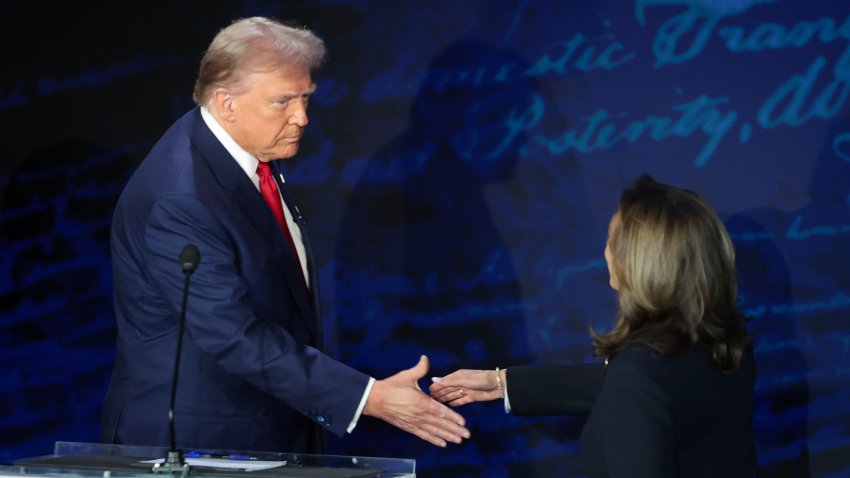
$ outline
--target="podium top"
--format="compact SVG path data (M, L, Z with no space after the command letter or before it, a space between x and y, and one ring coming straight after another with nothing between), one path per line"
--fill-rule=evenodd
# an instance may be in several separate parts
M165 475L180 476L182 472L194 477L229 478L249 476L253 478L311 478L315 477L342 478L415 478L415 460L387 458L243 451L245 450L208 450L198 451L193 455L219 457L233 461L227 466L191 466L186 469L172 467L164 472L161 468L156 474L150 461L165 458L168 452L167 447L157 447L69 442L56 442L53 454L20 460L9 466L0 466L0 478L46 477L113 478L161 478ZM268 461L273 467L262 469L253 469L248 465ZM245 460L246 467L234 466L238 460ZM192 450L184 450L190 457Z

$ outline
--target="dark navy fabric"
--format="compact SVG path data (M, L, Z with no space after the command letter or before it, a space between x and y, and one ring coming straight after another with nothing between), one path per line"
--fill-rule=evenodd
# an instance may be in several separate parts
M326 356L316 348L321 340L320 318L316 311L316 271L312 269L310 293L306 288L284 237L252 182L208 129L197 108L179 119L153 148L124 189L115 212L112 233L112 255L118 335L118 353L104 407L103 441L127 444L168 445L168 407L184 278L176 257L186 244L197 244L201 254L200 265L192 276L174 419L178 446L297 452L316 451L314 423L340 436L354 415L369 377Z

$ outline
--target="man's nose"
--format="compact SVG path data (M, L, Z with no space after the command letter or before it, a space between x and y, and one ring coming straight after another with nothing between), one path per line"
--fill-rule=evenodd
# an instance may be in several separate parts
M301 99L296 101L293 107L292 113L289 120L290 123L297 125L303 128L308 124L309 120L307 114L307 103L306 99Z

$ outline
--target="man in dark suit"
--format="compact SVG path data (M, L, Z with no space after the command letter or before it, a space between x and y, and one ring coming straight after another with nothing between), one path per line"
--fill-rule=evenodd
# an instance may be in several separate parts
M416 383L429 368L424 356L416 367L378 381L321 353L322 338L316 273L298 210L287 198L277 161L296 155L307 120L308 98L315 88L310 72L324 59L324 42L307 30L287 27L269 19L255 17L235 22L217 35L202 60L194 96L199 106L179 119L157 143L126 186L116 208L112 232L112 252L118 332L117 357L104 408L104 442L151 445L168 445L168 411L184 280L176 257L186 244L196 244L203 256L191 282L174 418L178 446L228 449L321 452L321 428L339 435L352 431L361 414L377 417L441 447L469 436L462 417L423 394Z

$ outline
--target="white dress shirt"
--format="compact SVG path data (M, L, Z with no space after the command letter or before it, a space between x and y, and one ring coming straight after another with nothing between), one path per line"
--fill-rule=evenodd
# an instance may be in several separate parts
M259 160L246 151L230 136L205 107L201 107L201 116L207 126L228 152L251 180L259 193L260 189L259 183L260 179L257 170ZM307 284L309 284L309 275L307 265L307 257L300 227L294 219L288 207L281 197L285 219L298 255L299 262ZM375 380L371 376L354 416L347 429L348 434L352 432L358 421ZM282 174L280 174L281 181L285 182Z

